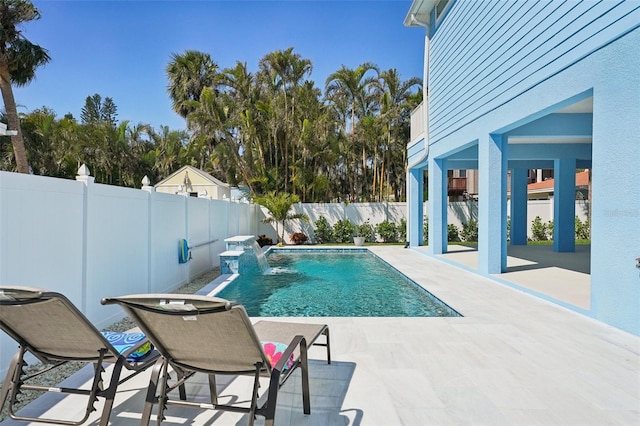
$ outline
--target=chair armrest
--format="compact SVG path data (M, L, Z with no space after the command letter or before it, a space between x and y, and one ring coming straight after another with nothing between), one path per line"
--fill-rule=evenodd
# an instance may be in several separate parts
M296 366L299 362L304 352L304 357L306 360L307 343L305 338L301 335L296 335L287 347L279 360L273 368L273 370L277 370L280 374L283 372L285 364L286 364L297 347L300 347L300 357L294 360L294 366L289 370L294 370Z

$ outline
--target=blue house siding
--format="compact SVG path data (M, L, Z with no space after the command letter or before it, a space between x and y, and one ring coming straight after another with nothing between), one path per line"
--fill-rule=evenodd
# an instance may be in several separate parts
M435 144L443 137L512 99L515 94L523 92L633 28L639 25L637 13L640 8L640 2L632 1L575 1L563 2L511 1L457 1L431 39L430 59L429 144Z
M426 161L411 163L409 173L418 177L427 167L429 174L429 252L436 255L447 251L446 231L447 171L453 169L477 168L479 177L478 207L479 235L477 273L498 279L506 271L507 215L511 214L511 225L520 224L527 211L520 206L506 212L506 180L508 171L514 177L531 168L553 168L558 177L554 191L559 208L554 211L554 252L574 251L573 212L565 206L574 206L575 191L574 168L590 168L592 178L591 207L591 304L586 310L543 295L537 295L640 336L640 275L634 258L640 257L640 200L634 178L640 165L640 1L475 1L457 0L442 21L421 21L430 37L427 45L429 61L428 145ZM408 207L416 218L410 226L418 226L420 197L413 197ZM427 16L417 0L411 9L422 17Z
M412 166L419 162L423 160L425 148L426 148L424 139L422 139L417 142L408 146L407 150L408 158L408 165Z

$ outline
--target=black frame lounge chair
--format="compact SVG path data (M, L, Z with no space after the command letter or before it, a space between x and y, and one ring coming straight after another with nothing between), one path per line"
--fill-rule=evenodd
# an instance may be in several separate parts
M0 411L4 407L5 401L9 397L8 410L9 416L15 420L70 425L80 425L87 420L99 398L106 398L99 424L104 426L108 424L117 388L122 383L154 364L159 357L158 351L151 351L137 361L131 361L126 359L149 342L147 338L139 341L132 347L121 354L65 295L36 288L15 286L11 287L1 286L0 291L0 327L19 344L19 349L12 359L0 394ZM22 390L29 390L84 395L88 396L84 417L79 420L23 417L15 414L14 407ZM29 380L65 364L71 360L93 364L94 374L90 389L43 386L29 384ZM44 368L34 373L28 374L24 370L27 365L24 357L29 352L44 364ZM103 388L102 374L104 370L104 363L115 364L107 389ZM120 380L122 367L135 372Z
M322 334L327 340L316 344L327 347L327 360L330 364L329 330L327 325L262 321L254 327L243 307L219 298L196 295L170 294L145 294L102 299L102 304L119 304L137 324L162 355L152 370L141 425L148 425L152 414L153 405L158 404L157 415L157 425L161 424L167 405L173 405L201 409L224 410L248 414L249 425L253 424L256 415L265 416L265 425L272 426L274 421L278 391L295 369L301 367L303 408L305 414L310 414L310 404L307 348ZM215 374L226 375L250 375L255 378L250 404L219 404L215 378ZM210 398L210 403L187 401L184 386L185 382L197 372L208 375ZM277 342L284 349L278 361L273 366L262 345L267 342ZM266 401L258 407L258 389L261 376L269 378ZM167 393L181 386L178 399L171 399ZM169 384L168 370L170 366L176 373L175 381Z

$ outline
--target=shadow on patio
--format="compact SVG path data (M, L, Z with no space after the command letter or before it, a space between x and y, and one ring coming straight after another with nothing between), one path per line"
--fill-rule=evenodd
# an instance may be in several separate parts
M311 415L303 415L300 371L295 371L279 392L276 414L276 425L297 425L301 424L316 425L360 425L362 414L360 409L342 409L344 400L356 367L356 363L335 361L328 365L325 361L310 359L310 370ZM135 425L139 424L150 373L146 372L119 387L110 419L110 423L116 425ZM215 410L192 409L175 406L169 406L165 412L164 425L247 425L247 414L233 413ZM43 418L56 417L81 418L85 403L77 395L64 395L48 393L28 405L20 411L21 415ZM248 377L217 376L217 385L220 402L224 404L249 402L253 378ZM187 382L187 397L203 404L209 403L208 380L204 374L198 373L196 377ZM92 376L91 366L87 366L63 382L61 386L83 383L88 387ZM86 425L98 425L102 400L95 405L99 409L91 415ZM7 419L1 425L24 425L26 423ZM264 423L264 418L258 417L255 424L260 425ZM151 417L151 423L155 424L156 410ZM266 393L267 381L262 386L262 392Z

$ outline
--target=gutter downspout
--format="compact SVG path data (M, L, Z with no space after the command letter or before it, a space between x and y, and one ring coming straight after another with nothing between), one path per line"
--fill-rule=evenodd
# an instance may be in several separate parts
M426 30L425 40L424 63L423 88L423 102L426 101L425 108L425 118L424 122L426 127L425 148L423 154L413 165L421 163L428 157L429 148L428 139L428 107L429 101L428 97L429 77L429 67L430 63L429 58L429 49L430 39L429 37L430 27L428 23L418 19L415 14L411 14L411 23L417 25L424 27Z
M409 245L413 247L421 245L422 241L415 241L416 237L419 240L424 238L422 231L424 211L423 210L423 194L418 194L414 197L411 197L412 189L416 191L416 185L411 184L413 175L412 166L408 164L406 173L408 210L407 233ZM423 121L425 128L424 148L423 153L418 161L413 163L414 166L427 160L429 150L428 135L429 127L428 122L429 98L428 100L429 71L430 27L428 23L420 20L412 12L411 17L411 23L425 28L424 72L423 79L423 102L425 107L423 113ZM422 181L417 186L417 190L420 191L422 187ZM413 207L410 201L413 201ZM421 181L424 178L420 177Z

